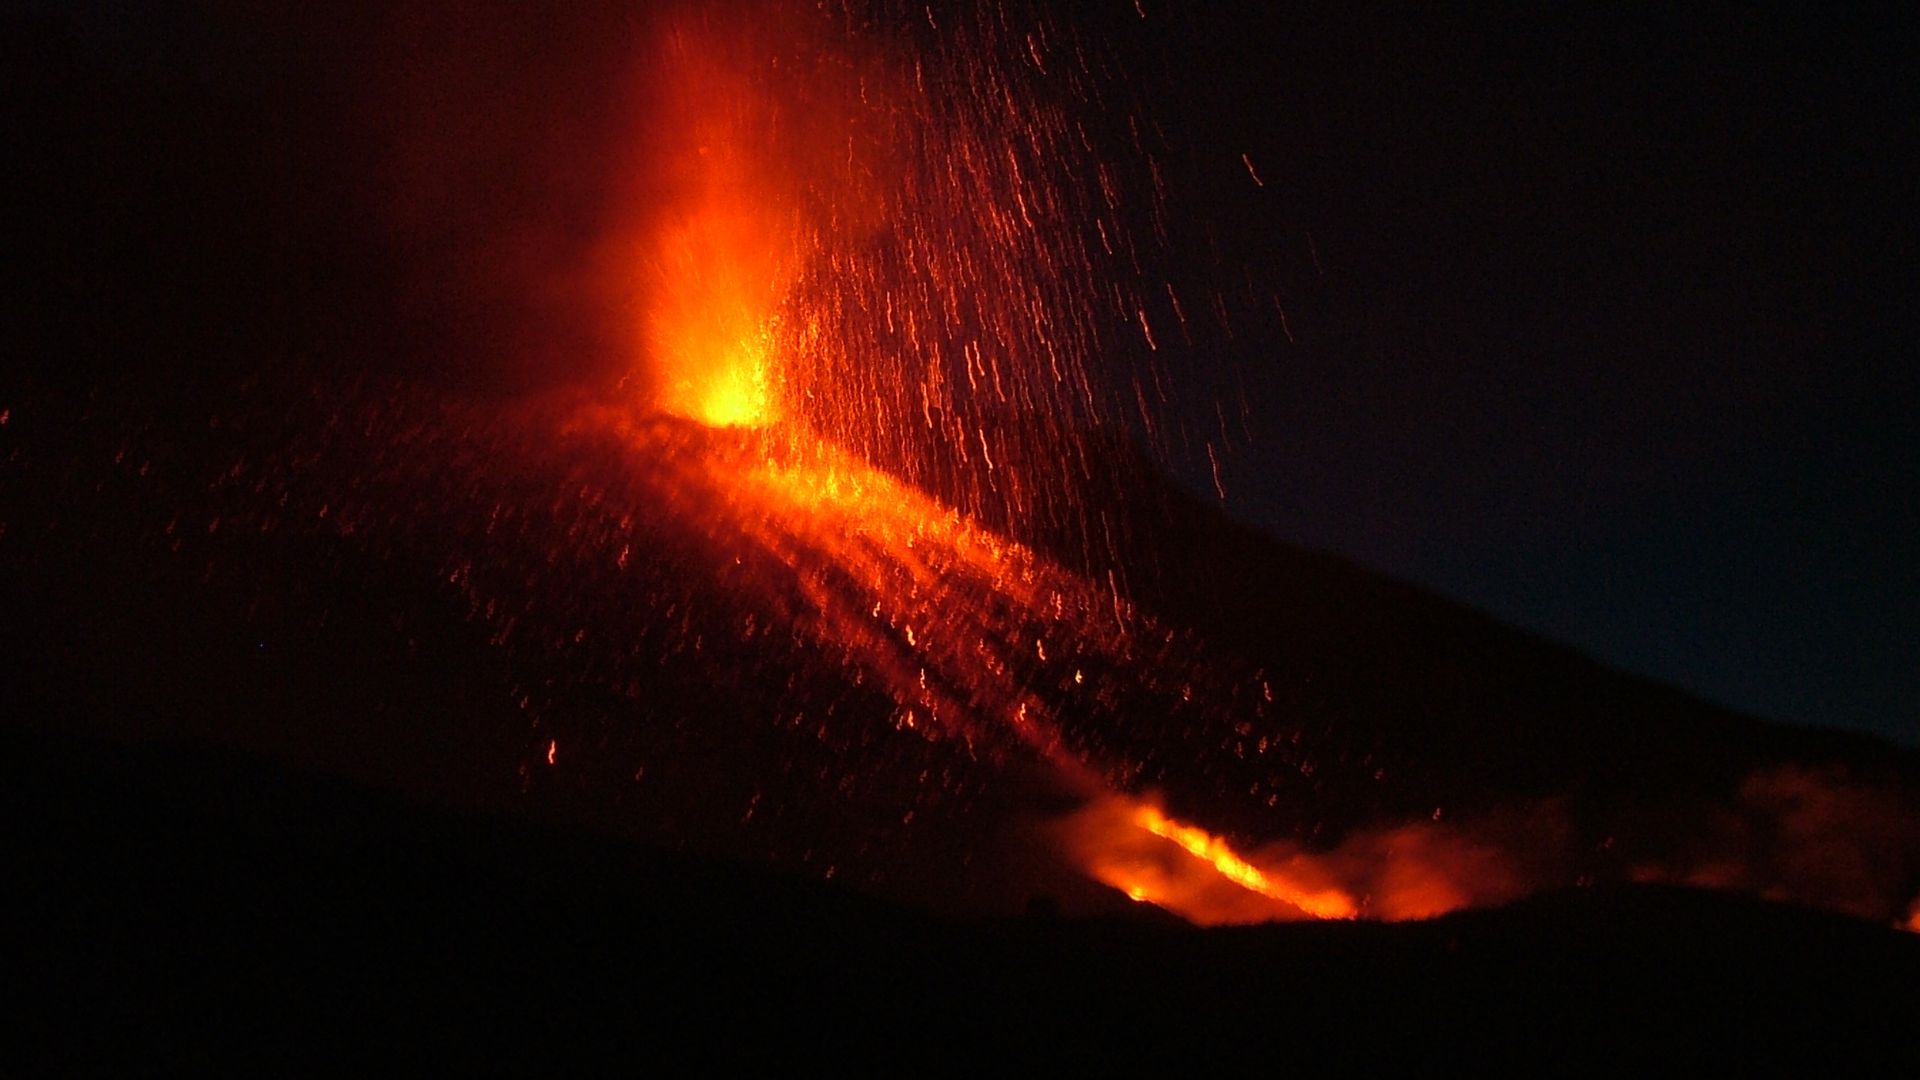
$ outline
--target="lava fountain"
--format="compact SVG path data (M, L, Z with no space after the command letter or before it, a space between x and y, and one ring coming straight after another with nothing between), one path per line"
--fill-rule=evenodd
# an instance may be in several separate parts
M792 288L802 241L786 194L772 170L771 118L759 104L766 96L735 52L723 52L694 26L673 26L664 34L655 68L655 111L664 121L649 141L656 179L651 198L658 214L640 245L640 352L647 358L653 404L665 411L716 426L760 426L774 417L773 327L780 304Z
M994 6L949 14L932 7L870 19L769 2L724 18L705 8L663 16L646 64L647 115L632 163L632 207L611 251L640 362L628 384L646 406L713 425L783 427L788 442L827 442L1019 538L1097 535L1076 492L1087 466L1076 432L1144 414L1137 386L1123 399L1099 373L1145 340L1133 246L1124 227L1119 182L1094 153L1095 135L1060 102L1095 98L1088 51L1068 35Z

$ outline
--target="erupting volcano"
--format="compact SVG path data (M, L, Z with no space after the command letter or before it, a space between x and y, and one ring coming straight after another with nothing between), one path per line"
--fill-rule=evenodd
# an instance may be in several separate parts
M900 55L820 18L767 9L752 32L694 17L667 22L651 74L650 197L638 233L641 413L649 408L711 426L759 429L747 448L660 450L658 436L625 427L640 454L679 461L665 500L723 551L753 550L775 561L747 582L820 646L877 681L899 710L898 722L991 754L1035 757L1078 799L1113 799L1138 767L1092 755L1059 725L1063 709L1093 727L1133 683L1221 676L1195 646L1161 660L1157 679L1130 675L1159 626L1135 612L1111 575L1096 584L1014 539L1085 526L1083 437L1108 409L1088 373L1102 337L1102 276L1085 244L1126 235L1071 186L1100 175L1112 211L1120 197L1086 149L1088 136L1016 68L997 65L1017 36L1032 74L1063 63L1041 29L1019 33L1000 14L950 30L926 56ZM1356 903L1334 888L1304 898L1202 833L1143 803L1127 827L1180 848L1227 881L1278 903L1262 913L1351 917ZM1198 918L1215 917L1192 889L1148 888L1126 861L1101 852L1094 875L1139 900L1152 899Z
M752 31L702 18L667 20L650 73L648 199L633 231L640 334L632 403L580 414L577 425L614 424L662 485L660 501L743 568L734 587L757 612L880 689L898 726L962 743L970 756L1034 761L1064 796L1087 805L1054 831L1063 855L1095 880L1203 923L1281 918L1422 917L1601 876L1614 836L1569 836L1558 803L1538 802L1533 835L1502 835L1494 826L1368 821L1391 841L1349 837L1337 857L1287 845L1325 826L1326 808L1288 789L1314 777L1329 749L1375 784L1386 783L1385 752L1337 730L1316 747L1279 705L1263 668L1138 606L1124 582L1132 530L1151 532L1135 488L1102 493L1101 431L1156 429L1144 387L1164 379L1126 217L1126 193L1067 104L1097 104L1085 48L992 8L944 27L930 10L919 35L893 39L818 16L766 9ZM1252 766L1231 818L1267 854L1249 857L1228 838L1165 812L1149 762L1161 752L1116 737L1128 717L1181 718L1183 736L1203 730ZM1738 881L1887 918L1900 900L1740 869ZM1714 882L1713 872L1642 852L1613 874ZM755 429L739 439L668 437L641 416L655 410L713 427ZM1127 382L1136 411L1100 387ZM1145 352L1120 344L1137 330ZM1141 355L1130 374L1114 358Z
M480 28L416 13L415 48L360 44L368 69L405 72L344 98L376 134L338 164L344 206L317 234L377 221L379 240L329 248L259 321L123 347L247 353L238 374L43 376L0 397L0 557L14 610L48 612L43 626L9 623L22 721L43 737L205 743L470 812L577 830L949 918L1182 933L1172 948L1230 940L1192 927L1325 921L1271 932L1417 933L1362 923L1471 920L1592 895L1736 894L1913 930L1920 922L1920 765L1899 748L1764 724L1620 673L1426 592L1279 542L1226 516L1223 470L1245 402L1203 400L1230 366L1208 343L1258 334L1235 287L1179 274L1161 145L1111 52L1068 22L1011 4L835 6L773 1L617 13L542 47L530 14ZM1286 312L1245 275L1245 294L1291 339ZM1205 497L1173 480L1179 460L1207 463ZM472 96L502 104L484 120L466 120Z

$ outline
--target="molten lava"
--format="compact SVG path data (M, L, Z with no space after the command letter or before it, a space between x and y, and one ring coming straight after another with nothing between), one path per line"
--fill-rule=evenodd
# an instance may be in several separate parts
M1121 891L1137 902L1152 903L1202 926L1305 918L1348 919L1363 913L1359 903L1310 859L1262 860L1262 865L1234 850L1225 839L1169 817L1155 802L1116 794L1097 798L1060 828L1062 839L1090 876Z
M1136 816L1137 825L1154 835L1174 842L1196 858L1205 860L1222 876L1245 889L1284 902L1318 918L1349 918L1357 914L1357 908L1348 896L1336 889L1303 890L1258 869L1235 853L1223 840L1195 827L1172 820L1151 805L1142 805Z

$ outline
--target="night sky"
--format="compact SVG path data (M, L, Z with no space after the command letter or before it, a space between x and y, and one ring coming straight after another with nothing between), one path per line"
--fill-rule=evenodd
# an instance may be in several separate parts
M1201 445L1225 427L1227 509L1285 539L1338 553L1715 701L1774 720L1863 729L1912 743L1920 733L1920 574L1910 556L1920 505L1911 306L1916 143L1912 36L1887 19L1678 12L1354 11L1348 6L1171 4L1117 0L1055 14L1117 60L1109 130L1139 116L1167 187L1162 275L1193 302L1225 295L1233 337L1205 328L1161 358L1175 382L1169 411L1194 435L1174 453L1195 491L1213 492ZM299 330L321 351L462 327L461 307L493 303L485 282L426 288L390 252L431 247L438 220L464 227L498 212L538 218L554 237L546 264L560 267L593 223L481 182L495 163L469 154L441 204L406 220L368 211L385 178L367 169L403 127L345 56L367 47L370 21L346 13L289 20L157 7L42 5L12 38L42 78L12 104L12 121L47 147L21 181L37 202L20 273L30 333L86 345L42 364L65 375L150 337L176 358L208 337L139 280L154 267L200 275L199 313L224 306L223 342ZM619 62L607 35L543 37L529 14L482 44L564 78L497 86L437 53L422 58L429 73L466 72L473 132L589 143L599 116L580 90ZM437 24L416 4L405 26L429 40ZM188 378L222 361L164 359ZM314 282L333 290L326 306L301 307ZM342 302L361 309L352 326L332 326ZM129 102L173 119L158 131ZM463 189L504 201L454 205ZM374 135L340 138L360 118Z
M1228 508L1276 533L1454 596L1614 664L1772 720L1860 728L1912 743L1920 733L1920 575L1912 558L1920 497L1915 414L1912 211L1916 157L1913 37L1892 19L1653 11L1322 12L1284 4L1255 17L1194 5L1156 5L1130 39L1165 84L1174 182L1206 193L1174 214L1225 287L1247 280L1286 307L1291 342L1271 324L1221 349L1241 356L1250 441L1227 465Z

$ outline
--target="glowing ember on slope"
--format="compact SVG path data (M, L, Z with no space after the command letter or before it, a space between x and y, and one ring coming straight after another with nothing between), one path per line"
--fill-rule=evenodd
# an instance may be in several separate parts
M1468 826L1417 821L1356 830L1329 850L1311 850L1297 843L1274 839L1237 849L1227 839L1167 815L1158 799L1098 798L1060 825L1061 840L1095 879L1203 925L1315 918L1365 918L1389 921L1424 919L1462 909L1507 903L1539 889L1573 882L1559 862L1568 846L1558 808L1549 802L1529 807L1525 814L1491 815Z

